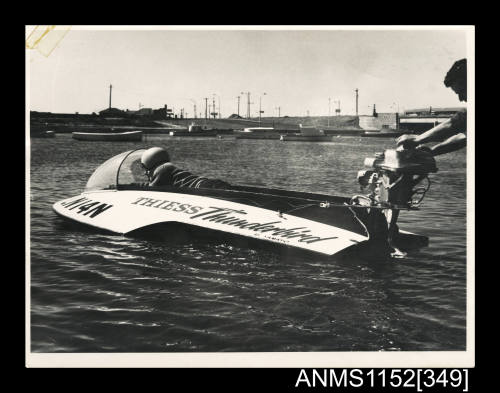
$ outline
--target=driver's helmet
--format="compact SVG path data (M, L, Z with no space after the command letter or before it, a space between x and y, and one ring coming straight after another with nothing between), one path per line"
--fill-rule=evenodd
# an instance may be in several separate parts
M141 163L145 169L151 172L157 167L162 164L169 162L170 158L168 153L166 149L159 147L154 147L147 150L142 154L141 159Z

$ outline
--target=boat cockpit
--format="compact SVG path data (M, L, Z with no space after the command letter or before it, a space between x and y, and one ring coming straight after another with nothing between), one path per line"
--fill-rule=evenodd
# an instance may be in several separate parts
M121 153L109 159L102 164L93 172L86 185L85 192L101 190L117 189L122 185L140 184L147 183L148 179L141 164L141 156L146 149L137 149Z

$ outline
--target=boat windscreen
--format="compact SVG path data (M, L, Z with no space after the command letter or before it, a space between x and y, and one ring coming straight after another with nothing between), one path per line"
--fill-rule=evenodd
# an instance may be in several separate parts
M135 183L148 183L148 179L145 173L145 169L141 166L141 159L143 152L144 154L145 149L140 149L135 151L134 151L125 157L119 169L117 180L117 185L127 185Z
M135 153L136 151L131 150L119 154L109 159L98 167L91 176L86 184L85 191L92 191L112 188L116 187L118 177L118 173L121 169L122 165L130 155ZM142 154L143 149L141 149L139 154Z

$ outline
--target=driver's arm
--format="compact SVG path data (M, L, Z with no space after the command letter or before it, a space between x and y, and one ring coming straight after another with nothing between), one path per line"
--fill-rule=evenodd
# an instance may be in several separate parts
M463 132L452 136L443 142L438 144L434 146L430 149L433 156L435 156L455 151L460 149L466 146L466 136Z
M450 119L442 123L419 135L406 134L399 137L396 141L398 146L402 146L404 148L415 148L416 146L430 142L439 142L444 140L454 134L456 131L453 126L451 119Z
M437 142L442 141L456 133L456 131L453 126L451 118L448 120L425 132L418 136L417 135L416 142L419 144L423 144L431 142Z
M397 139L398 146L402 146L404 148L414 148L419 145L431 142L441 142L445 141L453 135L461 133L466 133L467 119L467 115L465 111L461 111L456 114L450 119L425 132L420 135L403 135Z

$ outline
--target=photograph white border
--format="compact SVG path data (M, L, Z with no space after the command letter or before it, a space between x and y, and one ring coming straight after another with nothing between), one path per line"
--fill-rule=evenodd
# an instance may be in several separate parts
M468 85L467 112L467 243L466 351L460 351L340 352L254 352L220 353L31 353L30 284L30 147L30 60L33 49L26 48L26 151L26 163L25 170L26 178L25 197L26 219L26 276L25 301L26 331L25 362L27 367L97 367L101 368L118 367L162 367L185 368L200 367L235 368L279 368L362 368L366 367L381 368L470 368L475 366L475 178L475 128L475 26L406 26L402 25L384 26L333 26L329 25L293 26L284 25L276 26L215 26L208 25L190 26L71 26L71 30L423 30L458 30L466 32ZM36 26L26 26L26 39L32 30Z

